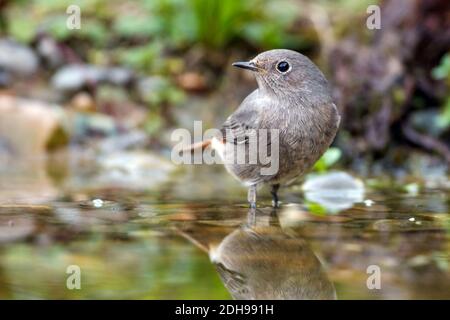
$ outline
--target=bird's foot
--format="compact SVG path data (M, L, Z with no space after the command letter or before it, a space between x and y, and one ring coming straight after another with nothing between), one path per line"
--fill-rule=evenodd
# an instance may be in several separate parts
M280 186L280 184L274 184L276 185L272 185L271 191L272 197L272 204L273 208L279 208L279 202L277 193Z
M248 201L250 204L250 208L256 208L256 185L251 185L248 190Z
M280 202L277 200L272 200L272 207L275 208L279 208L280 206Z

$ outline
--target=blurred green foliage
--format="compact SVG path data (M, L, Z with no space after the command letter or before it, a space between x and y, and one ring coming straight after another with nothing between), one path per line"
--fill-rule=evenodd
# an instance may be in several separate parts
M292 36L288 30L298 14L298 7L287 1L283 1L283 6L269 0L252 0L246 1L220 0L145 0L130 2L99 0L86 1L60 0L47 1L35 0L27 2L15 0L8 8L7 17L8 32L15 38L25 42L31 41L38 32L48 32L57 39L63 41L74 38L87 40L98 46L109 45L116 41L133 46L157 42L162 43L164 48L180 49L195 45L201 45L215 49L222 49L234 42L241 41L248 42L259 48L285 47L301 39ZM74 4L81 8L82 25L80 30L66 29L67 7ZM25 11L30 13L32 19L17 19Z
M327 215L327 209L319 203L305 200L305 205L308 210L308 212L312 214L317 216L322 217Z
M194 48L200 48L206 52L214 51L224 56L228 54L223 50L235 45L247 47L252 46L260 50L277 47L297 47L303 43L302 37L290 28L298 14L298 7L287 0L283 0L283 5L267 0L250 0L246 1L224 0L150 0L130 1L108 0L54 0L50 1L38 0L14 0L7 5L3 15L6 34L21 42L32 43L39 34L46 34L69 47L85 62L100 65L119 65L131 68L140 76L151 75L163 78L160 84L151 87L151 91L140 98L151 108L152 115L146 127L150 133L158 131L164 123L164 119L159 119L158 110L180 103L185 97L173 78L187 69L183 54ZM70 5L79 5L81 13L81 29L70 30L66 25L68 15L66 11Z
M266 48L281 47L288 46L289 36L286 31L294 19L297 14L295 8L284 7L280 11L280 6L268 1L260 0L238 1L229 0L217 1L189 0L187 9L192 12L192 16L195 23L195 36L194 40L215 48L222 48L226 46L236 39L241 37L245 40L259 47ZM290 3L283 3L287 5Z
M449 85L450 85L450 53L447 53L447 54L443 56L439 65L433 69L432 74L435 79L442 80L446 80Z
M330 147L315 164L313 168L314 171L321 173L328 171L332 166L338 162L342 155L342 151L338 148L334 147Z

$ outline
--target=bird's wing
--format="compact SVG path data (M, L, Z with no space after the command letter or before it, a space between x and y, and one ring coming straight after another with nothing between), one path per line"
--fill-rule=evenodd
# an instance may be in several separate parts
M252 291L247 282L248 282L245 276L235 271L227 269L222 263L214 263L219 276L227 289L230 293L233 298L238 300L255 298L252 295Z
M237 144L248 143L252 136L257 136L257 130L262 128L261 124L263 111L264 107L269 107L271 101L267 99L261 99L258 94L257 90L247 96L235 112L229 116L222 126L220 139L218 139L221 144L225 142ZM183 149L184 152L188 151L192 152L198 149L202 149L202 150L211 145L212 140L206 140L189 146Z
M240 144L249 142L251 136L255 136L257 133L257 129L261 129L262 113L263 107L262 103L268 103L257 98L256 91L246 98L235 112L229 116L222 126L221 131L223 140L229 143Z

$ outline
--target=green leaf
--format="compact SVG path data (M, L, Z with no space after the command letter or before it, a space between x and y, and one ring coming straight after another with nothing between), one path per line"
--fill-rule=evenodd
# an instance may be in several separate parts
M120 36L133 38L134 37L150 37L161 33L161 24L159 23L159 19L155 19L154 17L150 18L142 16L127 15L123 15L118 17L114 22L113 26L113 30L119 34Z
M448 78L450 75L450 53L446 53L441 60L440 64L432 70L432 75L434 79L440 80Z
M307 206L308 211L315 215L320 216L324 216L328 213L327 212L326 208L321 205L320 204L315 202L311 202L307 201L305 204L306 208Z
M450 127L450 96L448 97L447 97L446 101L442 108L442 110L437 120L437 126L440 128L444 129L444 130Z
M23 19L18 18L14 19L10 19L9 22L9 27L8 29L11 35L18 41L27 43L29 42L34 38L35 34L36 26L37 28L35 21L31 19Z
M338 161L341 157L342 153L340 149L333 147L328 149L316 163L313 168L313 170L320 172L325 172Z

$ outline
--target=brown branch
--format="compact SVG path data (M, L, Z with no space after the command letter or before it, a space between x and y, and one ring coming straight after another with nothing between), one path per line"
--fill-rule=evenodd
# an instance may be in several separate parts
M446 144L431 136L424 134L420 133L415 130L406 122L402 127L402 131L406 138L412 142L424 148L435 152L439 154L444 157L446 161L450 164L450 148Z

